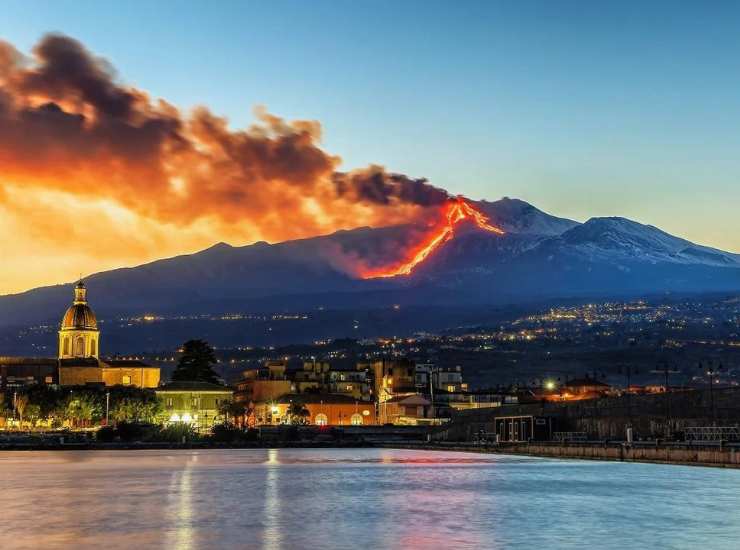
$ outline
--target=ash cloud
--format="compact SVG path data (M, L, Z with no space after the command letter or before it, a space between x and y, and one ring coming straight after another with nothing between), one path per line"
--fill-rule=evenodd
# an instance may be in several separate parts
M337 193L340 196L377 205L389 205L396 201L423 206L431 206L443 204L450 198L446 191L432 186L424 178L416 179L410 178L402 174L388 173L380 166L373 165L365 169L354 171L350 173L335 173L333 179Z
M186 114L164 100L153 100L145 92L121 83L109 63L93 55L79 42L67 36L54 34L43 37L27 58L10 44L0 41L0 203L7 200L2 186L10 185L71 194L86 200L107 200L148 219L183 227L200 221L212 223L224 237L243 240L296 238L359 225L385 225L409 221L448 199L447 193L423 180L389 173L378 165L347 173L337 171L342 159L321 149L321 125L316 121L287 121L258 108L254 126L234 131L225 119L200 106Z

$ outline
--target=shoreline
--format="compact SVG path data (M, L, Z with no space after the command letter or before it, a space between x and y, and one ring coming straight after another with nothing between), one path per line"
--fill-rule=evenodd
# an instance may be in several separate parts
M381 447L390 448L416 450L445 451L522 456L568 460L584 460L688 466L740 469L740 448L705 445L684 445L678 446L656 445L632 445L609 443L578 444L524 443L503 444L499 446L458 443L452 444L426 443L416 444L380 444Z
M477 445L461 443L387 442L348 441L344 443L336 441L316 442L300 442L280 441L240 443L200 442L173 443L167 442L90 442L63 443L0 443L0 457L3 451L102 451L173 450L302 449L353 449L381 448L405 450L444 451L531 457L570 460L584 460L641 463L719 468L740 469L740 447L715 445L666 445L642 444L629 446L625 444L603 442L580 444L526 443L511 443L499 445Z

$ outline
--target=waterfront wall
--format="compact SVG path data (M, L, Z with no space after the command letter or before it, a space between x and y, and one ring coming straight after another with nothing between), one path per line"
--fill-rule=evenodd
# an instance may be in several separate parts
M642 446L610 445L568 445L522 444L507 448L503 448L498 452L506 452L543 457L644 462L731 467L735 468L740 467L740 452L734 448L705 447L705 446L691 448L687 446L676 447L672 446Z
M457 451L530 456L546 458L598 460L655 463L736 468L740 468L740 448L724 446L652 445L636 445L630 446L619 443L596 443L574 444L534 443L509 444L482 446L461 443L397 444L386 445L396 448Z

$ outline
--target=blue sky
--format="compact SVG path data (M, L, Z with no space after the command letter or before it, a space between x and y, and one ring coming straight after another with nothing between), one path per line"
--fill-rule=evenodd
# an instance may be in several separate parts
M343 157L346 170L376 163L474 198L520 197L551 213L583 220L592 216L623 215L699 242L740 253L740 4L713 2L612 2L287 2L36 2L11 0L3 2L0 35L26 54L43 33L55 30L73 36L115 65L121 80L184 108L205 104L240 127L252 121L251 107L261 103L281 117L319 119L324 126L324 148Z

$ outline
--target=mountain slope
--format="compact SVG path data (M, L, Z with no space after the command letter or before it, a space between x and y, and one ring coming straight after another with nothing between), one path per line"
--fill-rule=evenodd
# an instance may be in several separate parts
M650 292L740 290L740 257L674 237L658 229L621 218L594 218L583 224L548 215L525 202L508 198L493 202L474 203L507 233L501 237L462 223L454 238L419 265L410 277L365 281L356 276L358 265L376 265L399 259L418 237L419 229L411 226L354 229L330 235L275 244L259 243L237 248L221 243L198 253L161 260L133 268L115 270L86 277L93 306L101 319L144 313L171 315L310 308L322 305L329 307L375 307L394 303L415 304L492 304L552 297L591 294L607 295ZM0 326L19 326L56 321L71 299L71 285L58 285L0 298Z

